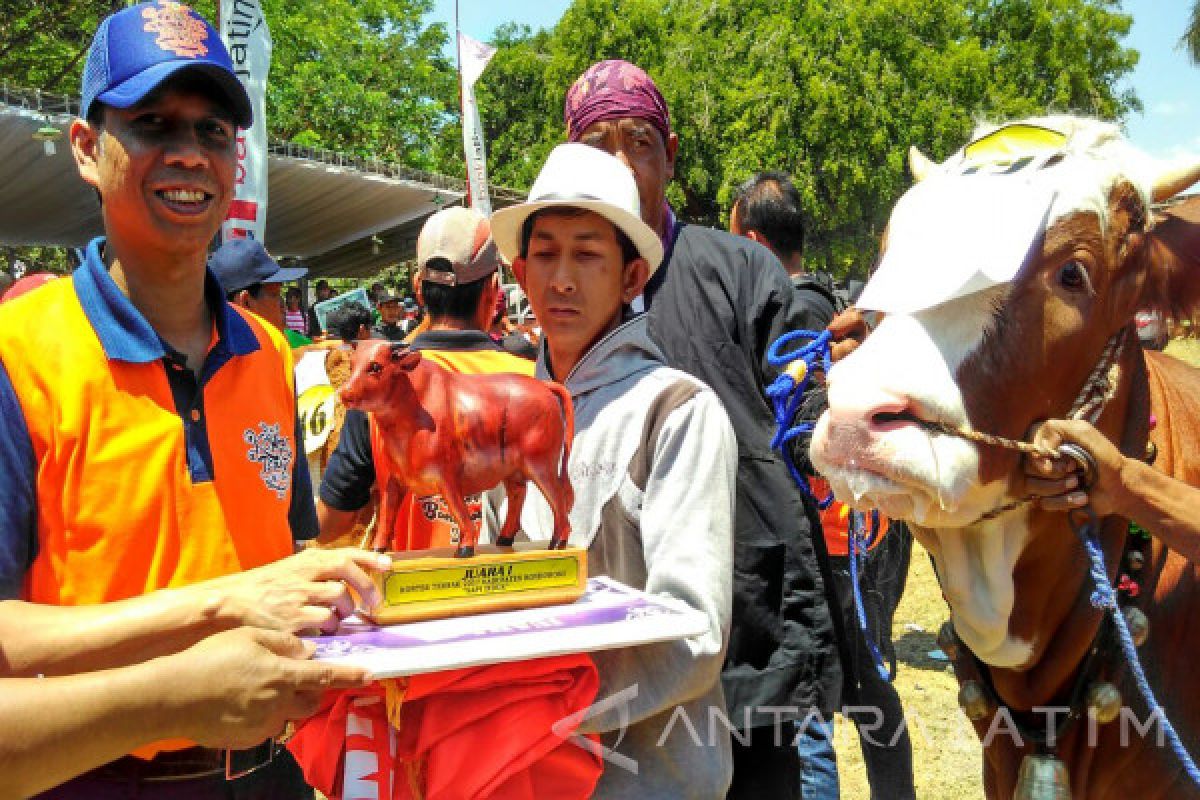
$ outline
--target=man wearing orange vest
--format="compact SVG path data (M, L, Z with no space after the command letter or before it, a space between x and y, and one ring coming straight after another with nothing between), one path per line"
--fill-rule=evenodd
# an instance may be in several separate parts
M192 10L171 0L155 0L121 10L101 22L85 63L80 118L70 126L71 145L81 176L99 195L105 236L90 242L83 263L69 279L54 281L0 307L0 550L0 597L65 607L109 603L165 589L149 610L179 601L181 587L216 578L205 602L155 617L164 625L143 648L98 653L111 667L183 649L217 631L245 624L296 631L284 617L269 612L280 605L317 606L310 623L325 626L354 607L342 579L351 556L288 559L270 582L232 575L292 556L297 542L316 536L316 517L298 434L289 347L269 323L231 306L206 266L206 251L233 199L237 130L251 124L251 105L217 32ZM222 797L312 797L291 761L269 740L238 757L237 766L254 774L226 783L226 752L175 739L143 748L51 791L48 797ZM64 672L96 668L84 651Z
M429 218L418 237L417 254L419 269L417 291L431 324L415 336L409 345L447 369L463 373L509 372L533 375L534 363L506 352L487 334L500 286L498 271L501 262L486 218L476 210L458 207L442 210ZM378 474L378 467L387 461L376 456L382 446L378 429L366 414L349 410L338 444L327 466L320 486L318 510L322 541L332 540L351 529L360 509L369 504L372 485L383 485L386 476ZM460 533L440 496L417 497L407 494L397 516L393 541L398 551L457 546ZM476 524L483 519L483 500L479 494L466 499Z

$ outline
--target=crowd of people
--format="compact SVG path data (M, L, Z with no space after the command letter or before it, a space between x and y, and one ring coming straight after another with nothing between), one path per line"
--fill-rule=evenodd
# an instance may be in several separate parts
M323 277L312 284L312 298L305 298L307 268L278 265L262 244L251 238L230 240L215 250L209 258L209 267L219 279L229 301L258 314L279 329L294 351L312 347L327 348L366 338L373 338L396 342L408 342L425 329L428 309L419 284L415 294L400 294L377 281L370 283L368 289L349 279L340 280L342 292L351 294L360 287L367 291L323 314L319 305L335 299L335 288ZM531 360L535 359L540 330L518 287L501 287L497 291L492 313L483 329L506 349ZM267 278L250 280L258 263L271 266L274 270ZM13 297L29 290L21 283ZM43 273L43 280L54 277Z
M389 557L357 548L328 548L370 517L385 461L371 415L347 412L321 474L310 475L298 419L295 362L314 350L343 354L367 338L400 343L456 373L521 373L564 384L574 403L572 543L588 549L589 572L679 599L707 619L706 630L686 639L594 653L602 699L636 685L632 700L584 718L579 728L635 761L639 769L605 768L595 797L836 798L839 792L831 735L834 712L851 705L879 711L860 735L873 797L914 798L912 757L900 700L874 653L896 668L889 633L908 567L912 538L902 524L885 522L860 576L870 589L865 630L853 608L845 509L822 512L771 446L776 423L765 390L779 371L767 356L772 341L795 329L860 331L843 290L803 269L804 209L787 174L765 170L738 188L727 232L688 223L665 198L681 149L666 101L650 76L628 61L602 60L565 88L564 141L545 161L526 201L487 217L458 207L432 215L420 234L412 295L374 283L367 303L345 301L322 313L336 291L322 279L303 297L301 269L280 266L254 239L233 240L209 252L233 192L236 134L251 122L251 105L215 30L188 8L160 1L120 10L103 21L88 56L71 146L81 177L100 196L104 229L71 277L6 286L0 313L0 790L0 796L313 798L313 791L275 734L314 710L323 692L370 682L365 671L312 662L301 631L328 631L378 593L370 573L388 569ZM437 499L409 496L389 538L408 551L456 545L461 533ZM1077 426L1051 425L1040 434L1050 442L1077 440L1097 451L1103 473L1089 500L1115 510L1131 504L1120 458ZM1030 484L1048 505L1077 506L1083 492L1059 464L1037 463ZM142 22L148 7L183 19L205 46L184 53ZM553 533L551 509L531 492L521 534L539 542ZM473 519L494 535L497 505L486 493L466 499ZM1163 514L1193 501L1176 485L1141 503ZM693 737L675 723L680 711L698 725L719 714L733 726ZM504 270L513 272L532 314L513 315ZM806 415L820 413L819 387L805 403Z

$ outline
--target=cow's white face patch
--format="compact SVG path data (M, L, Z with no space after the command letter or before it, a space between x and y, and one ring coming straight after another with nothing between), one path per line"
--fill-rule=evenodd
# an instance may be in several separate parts
M995 315L1041 234L1069 214L1094 213L1105 233L1111 189L1124 181L1134 185L1148 207L1156 171L1110 124L1064 116L1029 120L979 132L973 141L927 174L930 185L914 189L896 208L882 265L860 299L862 306L891 312L861 348L831 370L828 379L829 409L818 422L811 446L812 463L826 476L840 500L914 522L914 531L934 556L961 637L981 659L996 666L1024 666L1039 644L1016 641L1008 633L1013 606L1013 570L1029 537L1027 513L1022 509L981 524L981 516L1013 499L1007 479L982 484L979 452L973 443L920 428L909 416L956 426L969 424L958 374L963 363L985 342ZM976 419L976 427L994 431L991 419ZM1013 403L1021 403L1021 387L1013 387Z
M1024 512L1015 512L982 524L979 517L1008 501L1010 494L1006 481L981 482L978 446L961 438L929 431L910 422L876 418L877 413L907 411L922 419L945 422L955 426L969 425L963 398L955 380L959 367L981 344L1008 289L1002 285L913 315L889 315L859 349L833 368L828 377L829 410L818 421L811 447L812 464L828 479L837 498L861 509L876 508L891 517L915 522L922 542L937 560L940 577L962 638L982 660L1000 666L1018 665L1030 656L1031 645L1010 639L1008 626L1013 604L1013 567L1025 543L1027 528Z
M922 419L958 426L968 425L967 412L954 377L959 367L980 344L1007 289L999 286L913 315L889 315L859 349L832 369L827 379L829 409L818 421L810 451L815 467L828 478L837 498L859 508L877 508L885 514L929 527L959 527L970 523L1000 504L1008 488L999 482L981 486L979 478L979 454L974 444L960 438L932 432L912 423L873 419L878 412L909 412Z

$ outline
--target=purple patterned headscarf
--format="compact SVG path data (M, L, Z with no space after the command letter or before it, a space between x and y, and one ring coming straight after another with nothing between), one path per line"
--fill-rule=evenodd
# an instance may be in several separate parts
M583 132L596 122L626 118L635 118L647 120L658 130L665 143L670 133L669 112L664 98L649 75L639 67L622 60L607 60L592 65L575 82L566 93L564 115L569 141L578 141Z

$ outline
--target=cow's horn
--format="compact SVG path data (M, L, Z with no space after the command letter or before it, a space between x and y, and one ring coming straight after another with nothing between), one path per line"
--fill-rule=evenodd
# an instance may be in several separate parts
M1165 202L1186 189L1200 179L1200 162L1189 162L1174 165L1160 174L1155 180L1152 197L1154 202Z
M915 183L919 183L929 176L936 167L935 163L921 152L916 146L910 146L908 153L908 158L909 168Z

